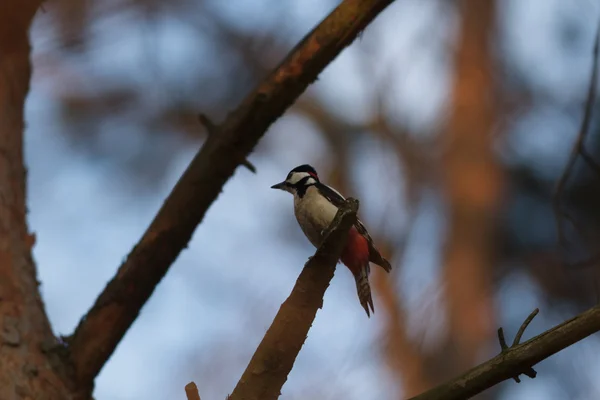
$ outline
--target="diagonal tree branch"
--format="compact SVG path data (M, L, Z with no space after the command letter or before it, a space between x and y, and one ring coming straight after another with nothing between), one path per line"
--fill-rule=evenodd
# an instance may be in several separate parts
M196 227L202 220L207 210L222 190L223 185L233 174L236 168L241 165L271 124L302 94L309 84L316 80L319 74L393 0L345 0L294 48L282 62L218 127L219 135L210 135L175 186L149 227L127 258L68 340L72 359L79 382L91 388L95 377L110 356L169 267L189 241Z
M528 317L523 323L520 327L513 341L512 347L519 345L522 336L524 332L535 316L539 313L539 309L537 307ZM533 379L537 376L537 372L531 367L526 368L528 369L518 372L513 378L517 383L520 383L519 373L521 373ZM507 352L510 348L506 342L503 331L503 328L499 328L497 332L502 352Z
M532 366L573 344L595 333L600 331L600 304L579 315L558 325L551 329L525 342L502 350L500 354L488 361L468 371L454 379L428 391L410 399L411 400L460 400L467 399L501 382L532 370ZM523 326L524 326L534 317L530 316Z
M305 265L290 295L282 305L230 397L229 400L264 400L277 399L299 352L305 340L316 315L317 310L322 307L324 294L334 274L335 268L344 247L350 227L355 223L358 206L358 200L348 199L338 211L328 230L323 243Z

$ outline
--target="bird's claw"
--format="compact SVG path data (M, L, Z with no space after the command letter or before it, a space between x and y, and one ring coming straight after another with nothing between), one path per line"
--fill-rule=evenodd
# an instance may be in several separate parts
M328 226L328 228L323 229L320 233L321 237L323 241L328 237L331 232L331 231Z

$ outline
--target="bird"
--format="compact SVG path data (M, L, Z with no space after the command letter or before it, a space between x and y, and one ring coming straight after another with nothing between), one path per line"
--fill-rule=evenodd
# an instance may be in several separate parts
M278 189L291 193L294 198L294 213L302 231L313 246L318 248L324 239L323 234L333 220L339 208L345 201L345 197L333 188L321 182L316 170L310 164L303 164L291 170L284 181L271 186L272 189ZM380 254L366 228L357 217L356 221L349 231L347 240L339 260L348 268L355 278L358 297L361 305L369 318L374 308L369 280L370 266L371 262L381 267L387 272L391 271L391 264Z

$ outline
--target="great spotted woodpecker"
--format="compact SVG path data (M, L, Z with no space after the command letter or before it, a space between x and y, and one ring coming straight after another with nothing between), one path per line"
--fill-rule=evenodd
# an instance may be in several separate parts
M336 215L338 208L346 199L336 190L320 182L318 175L312 166L305 164L291 170L287 176L286 180L270 187L290 192L294 197L294 210L296 218L302 230L310 242L318 248L323 238L322 234L328 227ZM391 272L391 265L380 253L376 248L373 241L362 222L358 218L355 224L350 230L346 245L341 256L341 260L352 273L355 279L359 301L370 318L370 311L375 312L369 282L370 262L379 265L387 272Z

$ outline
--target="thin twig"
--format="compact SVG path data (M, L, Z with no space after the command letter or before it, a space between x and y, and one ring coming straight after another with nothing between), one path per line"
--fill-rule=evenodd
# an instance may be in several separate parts
M545 359L575 343L595 333L600 331L600 304L581 314L550 329L524 343L504 349L499 355L453 379L415 397L409 400L462 400L467 399L505 380L510 379ZM501 340L505 346L507 341Z
M170 266L187 245L197 226L228 180L249 155L270 126L289 108L332 60L358 36L393 0L344 0L288 54L286 58L242 102L219 126L219 135L210 135L170 193L151 224L87 314L83 317L70 340L70 351L77 381L91 388L93 380L111 355Z
M197 115L200 122L205 128L206 129L208 134L210 135L218 133L217 132L217 125L214 124L207 115L201 113Z
M350 198L338 211L334 220L328 229L323 243L305 265L290 295L282 305L235 388L229 397L230 400L272 400L277 399L299 352L303 345L318 310L323 304L323 296L334 274L335 268L346 242L349 229L355 222L358 209L358 201Z
M519 329L516 335L512 345L513 347L518 345L519 344L523 334L528 326L539 312L539 308L536 308L527 318L522 324Z
M499 329L498 327L498 336L501 348L501 351L505 351L509 349L509 347L506 342L504 334L503 329L501 326Z
M588 165L596 174L596 176L600 178L600 164L597 163L589 153L584 147L581 151L581 155Z
M511 347L507 345L502 326L498 330L498 336L501 348L501 353L507 352L510 348L515 347L519 345L522 336L524 332L535 316L539 313L539 309L536 308L527 318L521 325L514 339ZM529 367L523 371L519 372L519 374L524 374L533 379L536 377L537 373L533 368ZM512 377L517 383L521 382L518 374Z
M553 206L555 215L558 239L561 249L566 249L566 238L562 222L563 218L569 220L575 228L576 226L574 221L562 207L561 196L563 195L566 185L573 171L578 155L582 157L592 169L598 170L598 165L592 159L585 150L585 141L587 137L592 118L593 108L597 93L597 81L598 59L600 44L600 23L596 33L593 51L593 59L588 87L588 91L586 101L584 107L584 114L578 134L572 149L565 168L556 185L553 200Z
M189 382L185 387L185 389L187 400L201 400L196 384L193 382Z
M219 126L215 124L204 114L200 113L198 116L199 121L203 125L206 130L208 135L218 135L219 130ZM251 162L246 159L243 160L242 165L252 172L256 174L256 168Z

